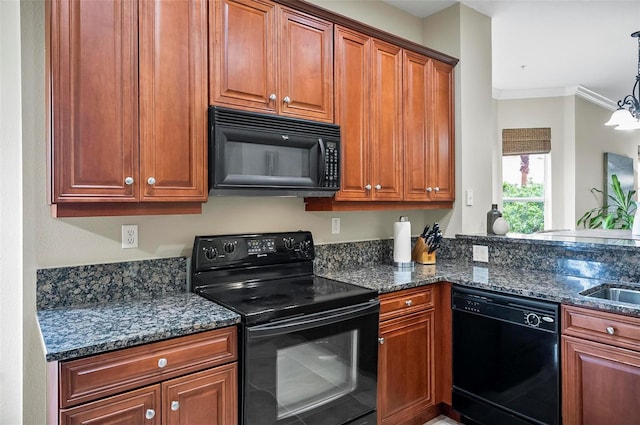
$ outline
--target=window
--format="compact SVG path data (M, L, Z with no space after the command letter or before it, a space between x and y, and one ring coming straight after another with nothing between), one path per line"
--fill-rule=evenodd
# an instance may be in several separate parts
M509 224L511 232L528 234L545 230L545 210L549 208L544 198L548 198L546 183L549 168L550 128L534 128L532 129L503 129L503 150L502 169L503 181L502 185L503 205L503 217Z

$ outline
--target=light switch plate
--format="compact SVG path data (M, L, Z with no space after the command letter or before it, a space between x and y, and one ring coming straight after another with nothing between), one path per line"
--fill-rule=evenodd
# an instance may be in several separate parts
M480 262L488 262L488 246L473 245L473 261Z
M466 205L468 206L472 206L474 202L474 194L472 189L467 189L466 192Z
M332 234L340 234L340 218L332 218L331 225L332 223Z

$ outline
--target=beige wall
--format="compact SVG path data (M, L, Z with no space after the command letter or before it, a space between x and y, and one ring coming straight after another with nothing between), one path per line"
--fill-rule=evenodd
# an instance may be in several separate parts
M19 23L20 3L16 1L2 1L0 5L0 156L1 163L0 170L0 244L0 424L18 424L22 423L23 393L22 371L23 365L23 332L22 315L23 309L22 296L23 292L22 275L22 207L21 124L20 109L21 105L20 86L20 27Z
M611 111L576 95L562 97L502 100L496 102L496 125L499 139L502 128L550 127L552 137L551 162L552 220L551 224L545 223L545 228L562 229L575 229L577 219L586 211L601 204L601 198L594 197L589 190L593 187L602 188L603 176L603 153L610 152L636 159L640 136L638 132L617 131L603 125L610 117ZM501 176L496 185L499 188Z
M629 157L634 159L634 168L637 177L638 167L637 161L638 155L638 147L640 143L640 133L636 131L617 131L612 128L602 125L611 117L611 111L594 104L584 99L576 96L575 109L575 148L575 176L576 220L586 211L602 204L601 198L595 198L590 192L591 187L603 188L604 174L603 156L605 152L609 152Z

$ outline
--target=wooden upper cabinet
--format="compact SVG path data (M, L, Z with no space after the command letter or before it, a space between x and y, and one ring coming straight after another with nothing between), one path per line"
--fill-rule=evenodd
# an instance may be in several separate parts
M137 179L138 161L138 20L138 3L126 0L83 2L67 0L52 0L47 3L47 12L50 19L47 46L49 51L50 81L50 113L51 136L50 156L51 178L50 199L52 203L67 202L136 201L136 185L125 183Z
M369 141L370 127L370 86L371 38L348 29L336 26L335 33L335 89L336 122L341 128L342 167L341 172L341 189L335 196L336 200L369 200L371 191L364 188L370 184L370 145Z
M372 190L372 200L395 201L402 200L403 191L402 166L403 157L402 130L402 49L391 44L374 39L372 43L372 62L371 71L372 75L370 104L372 109L371 114L371 132L370 136L372 173L371 178Z
M210 100L212 104L219 104L264 112L276 112L276 71L275 4L269 1L251 0L215 0L210 7L210 49L212 56L210 63ZM272 94L275 99L269 99Z
M166 200L207 201L207 114L208 99L207 92L207 0L171 1L151 1L145 0L140 3L140 189L141 201Z
M413 201L454 200L454 183L453 108L453 88L452 67L421 55L404 51L404 121L405 169L404 180L405 186L404 199Z
M75 216L176 213L198 213L207 197L207 0L171 2L156 0L87 1L49 0L47 4L47 51L50 140L49 150L50 200L54 216Z
M263 0L215 0L210 12L211 31L210 44L213 58L210 62L210 103L260 112L267 112L319 121L333 122L333 23Z
M336 106L336 121L341 127L342 155L342 176L341 189L336 195L337 200L358 200L371 201L400 200L402 196L402 175L401 171L402 149L401 137L402 85L402 57L400 48L341 27L336 27L335 34Z

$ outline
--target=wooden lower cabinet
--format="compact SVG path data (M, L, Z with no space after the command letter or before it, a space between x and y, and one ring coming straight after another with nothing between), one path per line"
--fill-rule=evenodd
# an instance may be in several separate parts
M378 425L421 425L442 413L450 415L451 393L451 328L450 285L447 281L386 294L379 297L381 302L379 336L378 389Z
M562 306L562 326L563 330L562 343L562 413L564 425L634 424L640 424L636 411L640 398L640 318L570 306Z
M201 425L236 425L238 420L237 361L237 331L235 327L228 327L78 359L61 362L51 362L48 366L49 393L48 424L73 425L87 424L96 425L130 424Z
M562 337L563 363L563 425L595 425L611 423L640 423L640 419L633 413L637 408L640 401L640 352L634 351L570 337Z
M379 364L378 385L378 412L381 424L422 424L427 420L420 415L435 405L434 354L434 308L426 311L412 314L408 316L381 322L380 327Z

